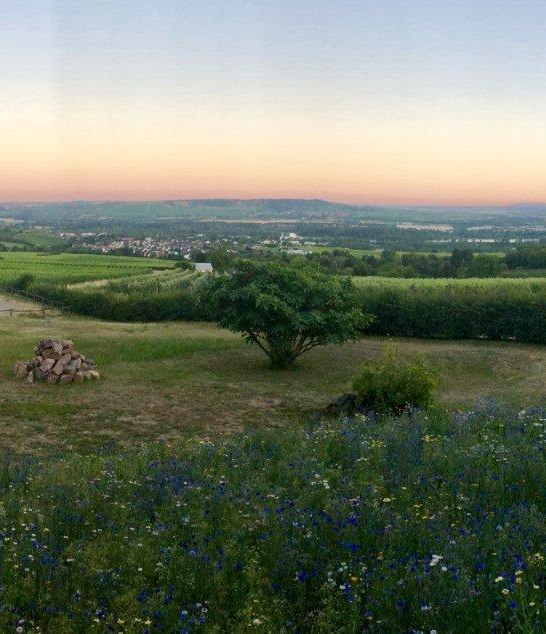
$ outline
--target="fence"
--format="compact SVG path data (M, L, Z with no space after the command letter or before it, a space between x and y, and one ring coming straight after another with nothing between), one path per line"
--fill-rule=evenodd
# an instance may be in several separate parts
M0 313L9 313L9 317L13 317L15 313L32 313L36 312L41 313L44 318L46 313L46 309L47 308L43 307L39 309L17 309L13 308L5 309L0 309Z
M10 312L10 317L16 312L42 312L44 315L47 307L58 309L62 314L68 314L69 312L66 306L38 295L22 290L10 288L6 286L0 285L0 291L14 296L21 297L26 300L41 304L41 308L37 309L16 309L12 308L0 310L0 312Z

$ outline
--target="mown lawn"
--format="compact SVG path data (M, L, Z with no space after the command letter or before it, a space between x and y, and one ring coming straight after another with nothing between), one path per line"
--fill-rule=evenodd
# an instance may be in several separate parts
M0 448L18 452L40 452L59 447L85 449L113 442L126 445L153 440L172 442L196 433L202 438L237 432L245 429L277 426L321 409L335 396L349 389L352 376L362 361L381 354L386 340L368 337L355 344L317 349L304 356L296 368L283 372L269 370L264 356L254 347L244 344L238 336L205 323L115 324L86 319L48 316L44 319L24 317L0 318ZM546 348L539 346L486 342L425 341L413 340L396 340L403 355L423 353L441 377L437 393L439 401L454 407L470 407L480 398L491 396L502 402L524 406L543 402L546 377ZM78 350L96 360L104 378L98 383L65 386L29 385L12 375L11 367L15 361L30 358L36 340L49 337L73 338Z

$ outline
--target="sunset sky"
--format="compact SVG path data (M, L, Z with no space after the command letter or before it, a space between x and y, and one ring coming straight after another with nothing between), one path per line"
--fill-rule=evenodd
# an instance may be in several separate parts
M361 203L504 203L546 200L546 4L545 0L14 0L1 1L0 72L0 200L145 199L200 197L316 197Z

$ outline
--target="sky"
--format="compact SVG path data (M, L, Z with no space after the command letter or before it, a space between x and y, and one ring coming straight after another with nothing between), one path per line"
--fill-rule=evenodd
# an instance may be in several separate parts
M313 197L368 204L493 204L546 201L546 1L538 0L81 0L2 0L0 51L0 201L98 199L159 199L216 197Z

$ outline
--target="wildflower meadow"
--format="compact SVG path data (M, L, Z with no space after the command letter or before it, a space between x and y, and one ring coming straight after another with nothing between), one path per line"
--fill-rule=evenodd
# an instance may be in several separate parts
M139 449L107 448L96 454L4 459L0 475L0 632L362 632L540 632L546 630L546 410L506 411L487 401L471 412L449 414L440 410L397 417L359 416L353 419L321 420L237 436L215 442L194 439L177 446L160 445Z

